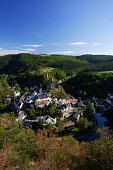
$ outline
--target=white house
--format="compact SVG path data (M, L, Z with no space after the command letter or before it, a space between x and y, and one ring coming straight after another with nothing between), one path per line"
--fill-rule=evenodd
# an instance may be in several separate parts
M23 111L19 111L17 120L19 121L23 121L27 116L27 114Z
M49 105L51 103L52 99L49 97L45 95L41 95L43 96L39 96L39 98L35 100L35 105L38 107L43 108L45 104L46 105Z
M53 118L48 115L44 116L39 116L36 118L38 122L41 118L43 121L43 123L48 124L49 123L56 124L56 118Z
M37 102L36 100L35 103L36 107L41 108L43 108L45 104L43 101Z
M66 104L68 105L63 105L57 109L59 110L62 117L67 117L71 116L74 110L74 109L71 104Z
M59 79L58 84L61 84L63 82L60 80Z
M65 99L59 99L58 102L59 105L61 105L65 104Z
M21 110L23 106L24 103L22 102L14 101L14 105L17 110Z
M77 120L79 120L81 116L83 113L82 109L81 111L80 109L79 111L73 114L73 118Z
M80 114L75 113L73 116L74 119L79 120L80 118Z
M26 103L33 103L33 100L30 100Z
M111 105L112 103L107 97L106 102Z
M16 97L20 96L20 92L18 91L14 91L14 97Z

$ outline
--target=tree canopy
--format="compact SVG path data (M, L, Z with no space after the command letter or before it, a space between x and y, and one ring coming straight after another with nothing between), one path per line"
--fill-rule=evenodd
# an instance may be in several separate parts
M92 117L95 111L94 104L89 101L88 102L86 109L85 116L89 118Z

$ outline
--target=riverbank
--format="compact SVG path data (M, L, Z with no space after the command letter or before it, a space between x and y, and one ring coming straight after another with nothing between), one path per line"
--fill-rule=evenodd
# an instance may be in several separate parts
M96 131L98 127L98 123L96 118L94 118L94 126L92 130L88 133L84 135L76 137L74 138L77 140L85 139L86 138L95 132L96 132Z
M70 136L70 135L74 137L74 138L78 140L87 138L87 137L95 132L98 126L98 123L95 117L94 116L91 120L92 123L93 121L93 125L88 127L87 129L82 130L78 130L78 128L75 128L74 132L73 129L73 128L66 129L59 134L59 138L60 136L61 138L65 136Z
M102 128L106 125L105 124L108 120L104 117L102 117L102 113L95 113L93 118L92 122L94 122L93 126L86 129L87 130L82 131L78 131L72 132L72 131L68 129L60 133L62 134L59 134L59 138L65 137L66 136L70 136L70 135L74 137L76 140L80 141L84 140L88 142L90 142L94 140L99 139L100 135L97 131L97 128Z

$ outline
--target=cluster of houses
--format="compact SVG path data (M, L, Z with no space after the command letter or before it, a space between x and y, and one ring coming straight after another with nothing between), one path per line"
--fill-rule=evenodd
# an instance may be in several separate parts
M47 106L51 103L53 103L56 108L61 116L62 121L63 120L67 117L69 121L63 126L68 127L74 124L74 121L72 120L79 120L82 115L83 115L83 111L86 106L88 100L86 101L82 101L72 97L73 96L67 96L69 97L65 99L61 98L52 98L51 93L45 92L43 92L42 88L37 87L39 86L34 86L32 89L25 92L14 91L14 96L15 100L14 102L13 109L17 116L17 120L22 122L24 127L27 128L31 128L32 126L32 122L39 122L40 118L41 119L43 120L43 124L46 125L49 123L52 123L54 127L55 126L57 121L56 117L52 117L49 115L41 116L37 116L36 120L30 120L28 119L27 110L33 108L35 106L40 109L44 109L43 108L46 104ZM113 93L108 93L108 98L104 99L93 98L93 99L89 101L93 102L95 104L95 108L105 111L106 110L113 106ZM11 95L10 97L9 95L4 98L4 104L8 104L9 101L11 101Z
M51 103L53 103L56 107L62 118L62 120L65 118L71 118L79 120L81 115L82 115L82 110L85 106L83 102L76 99L71 96L65 99L61 98L60 99L56 98L53 99L51 96L51 93L49 93L43 92L42 88L39 88L35 86L35 87L32 88L32 91L28 91L24 93L16 92L15 90L14 95L14 96L16 100L14 102L14 110L17 115L17 120L23 122L23 125L26 127L31 127L31 122L39 122L40 119L42 119L44 124L52 123L55 127L56 123L56 118L52 117L48 115L42 116L37 116L36 120L28 120L27 113L26 115L26 110L31 109L29 108L34 108L35 105L38 108L43 109L43 108L46 104L47 106ZM78 109L79 106L79 111Z
M105 111L111 108L112 106L113 108L113 93L108 93L108 97L105 99L101 99L95 98L94 97L92 101L94 102L96 108L100 110L101 111Z

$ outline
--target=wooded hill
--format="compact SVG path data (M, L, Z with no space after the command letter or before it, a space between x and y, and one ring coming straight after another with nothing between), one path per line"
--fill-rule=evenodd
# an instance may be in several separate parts
M113 73L108 73L110 74L104 72L103 74L99 74L99 72L80 72L78 75L73 78L70 79L64 83L64 90L65 88L66 92L71 93L76 96L80 96L80 90L85 91L87 95L87 97L101 97L99 98L107 97L107 96L109 92L113 92ZM83 97L83 94L82 95Z
M90 55L84 55L76 57L76 58L81 60L82 61L86 61L93 64L97 66L97 68L100 68L104 70L104 69L107 70L113 70L113 56L109 55L92 55L88 54Z
M73 56L69 56L51 55L38 55L30 54L24 53L26 54L11 55L1 56L0 59L0 71L1 73L14 74L21 72L27 71L28 69L31 70L35 70L41 67L48 67L59 68L65 70L67 72L78 71L84 68L87 68L92 66L92 64L91 64L86 61L82 61Z
M55 55L37 55L25 53L21 54L13 55L0 56L0 71L1 73L10 74L15 74L27 71L28 70L36 70L40 68L41 67L48 67L59 68L63 70L68 74L70 75L76 72L78 72L82 70L113 70L113 56L101 55L91 55L73 56Z

